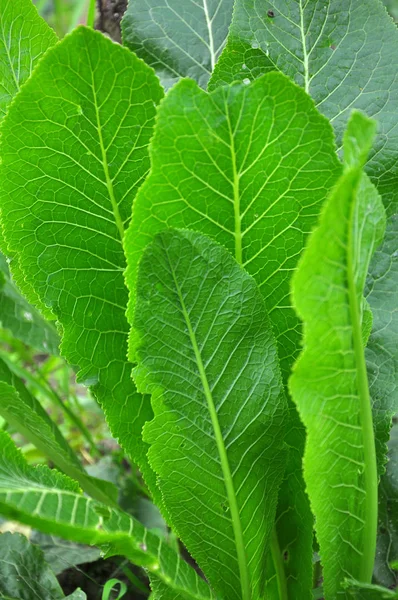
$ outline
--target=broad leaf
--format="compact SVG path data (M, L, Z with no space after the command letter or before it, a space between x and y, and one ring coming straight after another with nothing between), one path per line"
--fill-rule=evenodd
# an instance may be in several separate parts
M375 563L374 576L377 582L386 587L398 587L398 565L391 564L398 559L398 481L397 477L398 471L398 426L396 423L391 430L391 438L389 444L388 462L386 466L386 473L382 476L379 486L379 515L377 549Z
M53 31L38 14L31 0L0 0L0 121L4 116L8 106L22 85L29 77L38 61L48 48L56 43L57 37Z
M154 68L166 89L170 87L181 77L188 76L197 81L201 87L205 88L220 54L225 44L232 15L233 0L202 0L198 2L191 0L130 0L122 22L123 42Z
M219 89L209 95L202 91L191 81L182 81L171 90L160 107L151 149L152 171L136 198L131 225L127 233L125 248L127 257L129 286L133 292L136 266L143 250L156 232L170 226L196 229L213 237L225 246L254 277L263 294L277 341L283 376L286 381L299 348L300 324L289 300L289 282L309 232L315 224L319 208L338 177L341 167L337 160L330 125L315 110L312 103L302 91L280 74L272 73L252 84ZM304 599L304 590L312 591L312 518L301 475L301 465L305 436L295 408L290 405L291 416L287 439L290 449L287 469L291 476L284 482L281 493L282 501L277 529L283 533L279 541L282 556L288 556L286 563L292 583L292 594ZM131 295L129 318L132 318L134 299ZM290 506L294 497L295 509Z
M125 260L122 245L124 230L129 222L133 198L149 167L148 145L157 104L163 93L152 70L127 50L88 28L79 28L47 53L16 99L3 123L2 134L1 198L3 226L9 253L18 255L11 263L11 270L19 276L18 283L33 303L39 297L43 309L56 316L63 328L62 353L70 363L79 367L78 380L94 385L94 392L104 408L111 431L142 469L150 484L151 476L140 435L143 423L151 416L151 407L137 393L130 377L130 367L126 361L128 325L125 316L127 293L123 279ZM34 286L35 295L29 294Z
M41 549L28 541L26 537L20 534L2 533L0 537L0 598L14 598L20 600L59 600L64 598L64 594L51 568L45 561Z
M53 323L46 321L34 307L28 303L16 287L11 279L6 259L0 252L0 322L1 326L9 330L14 337L39 351L46 352L56 355L58 352L59 340L57 332Z
M275 342L262 298L253 280L223 247L197 232L172 230L158 235L145 252L141 261L137 283L137 300L131 349L138 364L133 373L139 391L151 394L155 418L144 427L144 439L150 443L149 460L156 473L166 509L175 530L202 569L217 593L230 600L248 600L259 597L263 587L264 556L273 524L278 490L285 464L284 433L287 413Z
M373 139L374 122L355 112L350 121L344 142L345 170L322 212L319 226L312 235L293 281L293 301L304 324L304 350L296 364L290 382L290 390L307 430L307 439L304 460L304 475L315 519L323 569L325 598L348 597L340 586L346 576L369 584L372 575L377 527L377 473L373 426L362 335L362 296L369 263L374 250L380 242L384 233L385 217L381 201L374 187L361 172Z
M32 396L23 383L8 367L4 361L0 358L0 415L20 433L33 444L61 470L72 478L77 480L84 491L94 498L104 503L116 506L117 496L117 489L111 483L87 475L76 455L64 438L58 428L37 400Z
M140 523L121 511L113 510L82 495L75 482L57 472L46 467L29 467L7 434L0 431L0 514L29 525L46 533L52 533L77 542L100 546L111 556L115 554L124 556L136 564L144 567L187 600L204 600L212 597L209 587L199 578L194 570L156 536L144 528Z

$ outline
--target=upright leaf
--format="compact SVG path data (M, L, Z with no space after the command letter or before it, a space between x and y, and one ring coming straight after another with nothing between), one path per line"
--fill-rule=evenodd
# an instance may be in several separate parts
M57 40L55 33L38 14L31 0L0 0L0 120L3 118L10 103L22 85L29 77L38 61L48 48L54 45Z
M121 511L113 510L82 495L76 483L63 475L46 467L29 467L7 434L0 431L0 514L29 525L46 533L53 533L74 541L101 546L110 557L115 554L124 556L136 564L144 567L155 577L160 579L186 600L205 600L213 598L210 589L189 565L167 545L163 545L162 540L144 528L140 523Z
M4 361L0 358L0 415L21 434L32 443L60 469L65 473L78 481L84 491L101 502L116 506L117 496L117 488L108 482L91 477L86 473L75 453L64 438L58 428L37 400L29 392L22 381L12 373Z
M45 561L41 549L29 542L27 538L20 534L2 533L0 537L0 598L12 598L20 600L59 600L65 597L55 576L50 567Z
M33 286L44 310L56 316L63 328L62 353L70 363L79 367L78 380L94 385L94 391L104 408L112 433L140 466L150 483L151 474L140 437L143 423L151 416L151 407L137 393L130 377L130 367L126 361L128 325L125 316L127 293L123 280L125 261L122 245L124 230L129 221L133 198L149 167L147 146L150 138L157 104L162 95L161 88L152 70L128 51L91 29L79 28L47 53L13 104L2 126L1 204L3 229L9 251L18 255L18 264L14 270L21 274L19 284L33 302L38 299L29 294Z
M377 521L377 472L373 426L362 335L362 296L369 263L374 250L380 242L384 233L385 217L380 197L362 170L373 139L374 122L355 112L350 121L344 142L345 170L323 210L318 227L312 235L293 281L293 301L304 324L304 349L295 366L290 382L290 390L307 430L307 439L304 460L304 475L316 522L316 528L323 567L325 599L349 596L340 587L346 577L370 584L374 562Z
M45 320L41 315L21 294L11 279L6 258L0 252L0 322L1 326L9 330L14 337L22 341L37 350L44 352L48 352L55 355L58 353L59 340L55 325Z
M154 68L166 89L170 87L181 77L189 76L205 88L220 54L225 44L232 15L233 0L202 0L198 2L191 0L130 0L122 22L123 42Z
M182 81L169 92L160 107L151 149L152 171L138 194L134 205L132 222L126 236L127 276L133 294L136 266L143 249L157 232L168 227L188 227L209 235L224 245L255 279L263 295L277 341L283 377L286 381L299 348L300 324L289 300L289 282L309 232L315 224L319 208L338 177L341 168L336 156L331 128L302 91L280 74L272 73L249 85L238 85L218 89L209 95L202 91L191 81ZM291 404L287 442L290 448L287 470L291 475L283 485L279 525L283 535L279 540L281 561L285 556L293 595L303 599L312 593L312 518L301 475L301 465L305 436L295 409ZM131 295L129 315L131 321L134 299ZM294 497L295 509L289 504Z
M141 261L137 284L137 302L133 326L132 351L139 364L133 372L139 391L151 394L155 418L144 427L144 439L150 443L149 460L156 473L168 515L176 531L201 567L217 593L230 600L248 600L260 597L263 588L264 556L273 524L278 490L285 466L284 429L287 414L275 343L262 298L253 280L223 247L197 232L172 230L159 234L145 252Z

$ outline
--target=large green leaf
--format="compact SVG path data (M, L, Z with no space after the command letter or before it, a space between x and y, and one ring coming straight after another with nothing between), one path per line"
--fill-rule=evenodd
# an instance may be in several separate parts
M38 14L31 0L0 0L0 121L4 116L8 106L22 85L29 77L38 61L48 48L56 43L57 37L53 31Z
M151 149L152 171L136 198L131 225L126 235L127 277L133 291L136 265L144 248L156 232L170 226L196 229L213 237L228 248L254 277L263 294L277 341L283 376L286 382L292 362L297 355L300 336L299 320L291 307L289 296L289 282L309 232L315 224L320 206L338 177L341 168L337 160L330 125L317 112L309 98L297 87L280 74L272 73L252 84L219 89L209 95L202 91L191 81L182 81L171 90L160 107ZM293 594L305 600L304 589L310 596L312 583L312 519L301 476L301 464L305 435L294 406L290 405L291 419L287 439L290 449L287 471L292 475L284 482L281 494L282 502L278 527L282 532L279 542L282 555L286 557ZM128 315L132 319L133 303L132 296ZM294 511L290 503L294 498Z
M123 42L155 69L165 88L169 88L181 77L188 76L196 80L202 87L206 86L218 58L225 44L232 15L233 0L203 0L199 3L192 0L130 0L122 22Z
M152 415L150 405L137 394L130 376L131 369L126 360L128 324L125 317L127 294L123 279L125 260L121 240L130 217L132 200L149 167L148 144L151 134L157 103L162 95L162 90L152 70L129 51L90 29L80 27L48 52L21 91L3 122L2 133L1 199L3 228L9 252L17 256L11 263L11 269L18 277L18 283L31 301L40 299L42 308L56 316L63 328L62 353L70 363L79 367L78 380L94 385L94 391L103 406L111 431L142 469L150 484L151 476L141 438L142 424Z
M9 329L13 336L39 351L52 353L56 355L58 352L59 340L56 329L53 323L46 321L40 314L21 294L11 279L6 258L0 252L0 323L2 327Z
M173 526L217 592L229 600L247 600L259 598L263 590L264 558L274 520L279 485L283 475L286 455L284 437L287 413L275 342L262 298L254 281L222 246L198 232L173 230L159 234L145 252L141 260L137 283L137 298L131 349L138 364L133 373L138 389L151 394L155 418L144 427L144 439L150 443L149 460L156 473L166 509Z
M398 587L398 576L397 569L398 565L392 566L391 563L398 560L398 424L395 424L391 431L391 438L389 443L388 464L387 462L386 472L381 478L379 488L379 515L377 549L375 562L374 577L378 583L387 587Z
M318 108L332 121L340 145L346 123L353 108L361 109L368 115L377 117L379 126L372 157L368 165L368 172L374 179L387 207L391 200L398 200L395 182L398 175L397 159L398 127L395 111L398 100L398 64L390 58L398 54L398 30L378 0L350 0L349 4L344 0L273 0L266 7L261 0L237 0L227 46L218 64L210 87L246 78L252 79L269 69L279 69L301 86L313 97Z
M186 562L159 538L147 530L137 521L121 511L111 509L82 495L76 483L60 473L43 466L37 467L29 467L7 434L0 431L0 514L29 525L46 533L51 533L78 542L101 546L110 557L115 554L124 556L136 564L145 567L153 576L157 577L187 600L205 600L213 597L209 588L206 584Z
M371 406L369 394L362 334L363 291L369 263L373 252L382 239L385 223L384 209L375 188L361 171L372 143L375 127L374 123L356 111L350 120L344 142L345 170L321 214L320 224L311 237L299 267L293 278L293 301L304 324L304 349L295 366L290 382L290 390L307 430L307 439L304 460L304 475L316 522L316 528L323 567L325 598L348 597L340 586L346 576L369 584L371 579L375 554L377 519L377 470Z
M33 444L60 469L78 482L84 491L101 502L116 506L117 496L117 490L113 484L90 476L86 473L76 455L64 438L58 428L37 400L32 396L23 383L8 367L4 361L0 358L0 415L20 433Z
M0 537L0 598L14 598L20 600L59 600L65 597L54 574L49 566L45 561L41 549L31 543L21 534L2 533Z

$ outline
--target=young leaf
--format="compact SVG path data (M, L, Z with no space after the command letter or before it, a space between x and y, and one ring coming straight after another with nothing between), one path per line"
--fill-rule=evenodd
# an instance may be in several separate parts
M170 88L180 77L188 76L197 81L201 87L205 88L220 54L225 44L232 15L233 0L204 0L199 3L189 0L130 0L122 21L123 43L153 67L166 89Z
M18 282L31 301L35 300L25 282L34 288L43 308L57 317L63 328L62 353L70 363L79 367L78 380L94 385L94 392L103 406L111 431L142 469L150 485L152 476L146 461L146 452L140 437L143 423L152 415L150 404L138 395L130 378L130 367L126 361L128 325L125 316L127 293L123 279L125 260L122 245L123 234L130 217L132 200L149 167L148 144L151 134L157 104L162 95L162 90L152 70L128 51L93 30L80 27L48 52L11 107L2 127L1 203L4 232L9 251L18 255L16 271L23 275Z
M169 92L159 109L157 123L151 146L152 171L138 194L134 205L132 222L126 234L127 280L131 291L129 313L130 321L133 313L136 265L144 248L157 232L168 227L187 227L198 230L213 237L225 246L256 280L264 297L277 342L283 377L287 380L292 362L297 355L301 336L299 320L291 307L289 296L289 283L309 231L314 227L319 208L337 179L341 168L336 156L330 125L320 116L307 96L281 74L271 73L252 84L218 89L210 95L202 91L192 81L183 80ZM289 560L285 562L292 594L304 600L305 589L310 596L312 584L312 534L313 522L301 475L302 456L305 434L294 406L290 406L290 423L286 440L290 448L287 470L290 475L283 484L278 530L281 557L287 553Z
M87 475L76 455L64 438L56 425L50 418L40 404L29 392L22 381L12 373L4 361L0 359L0 415L20 433L33 444L61 470L72 478L77 480L84 491L97 500L116 507L118 491L113 484Z
M31 0L0 0L0 120L4 117L8 106L22 85L29 77L38 61L48 48L56 44L57 38L53 31L38 14Z
M111 509L80 494L77 484L58 472L44 467L29 467L7 434L0 431L0 514L29 525L46 533L51 533L77 542L101 546L106 550L108 556L117 555L124 556L136 564L144 567L187 600L206 600L213 598L210 589L189 565L176 553L159 538L147 530L137 521L125 513Z
M6 259L0 252L0 320L1 326L9 330L13 336L39 351L56 355L58 354L59 338L54 324L44 319L40 314L21 294L11 279Z
M14 598L20 600L59 600L64 598L64 594L51 568L45 561L41 549L29 542L27 538L20 534L2 533L0 537L0 598Z
M375 554L377 519L377 471L373 427L362 335L362 296L369 262L375 247L380 243L384 232L385 216L380 197L362 171L374 135L375 123L359 113L354 113L349 123L344 142L345 170L323 210L318 227L312 235L293 281L293 301L304 324L304 349L295 366L290 382L290 390L307 430L307 440L304 458L304 474L316 522L316 528L323 568L325 599L349 596L340 587L346 576L368 584L371 579Z
M166 509L174 528L202 569L217 593L230 600L247 600L258 598L262 592L264 556L273 524L278 490L285 466L284 430L287 414L275 343L262 298L253 280L223 247L197 232L172 230L159 234L145 252L141 260L137 283L137 300L131 349L138 364L133 373L139 391L151 394L155 418L144 427L144 439L150 443L149 460L156 473Z

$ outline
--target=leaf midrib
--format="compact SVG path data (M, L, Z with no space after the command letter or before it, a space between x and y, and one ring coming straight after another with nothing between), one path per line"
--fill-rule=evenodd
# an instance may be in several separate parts
M182 312L185 320L196 361L214 432L226 489L231 515L232 526L234 533L239 569L242 594L242 600L251 600L250 580L241 520L231 471L214 401L197 341L177 278L166 247L164 246L165 252L181 306Z
M105 180L110 200L115 221L120 237L121 241L123 241L124 235L124 225L119 210L118 204L115 197L113 185L113 182L110 176L106 150L102 133L102 128L98 104L94 76L94 72L89 52L87 50L87 54L89 59L91 75L91 84L93 95L93 99L95 111L98 136L100 147Z

